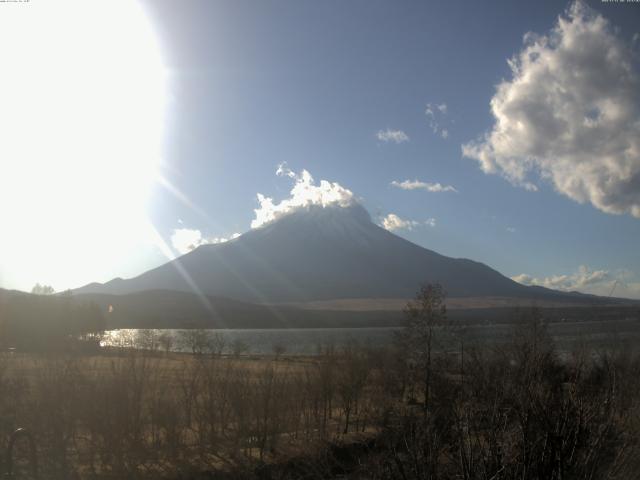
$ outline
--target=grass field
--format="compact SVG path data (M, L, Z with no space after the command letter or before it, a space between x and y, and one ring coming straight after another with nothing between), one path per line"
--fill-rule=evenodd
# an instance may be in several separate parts
M193 354L111 348L92 354L3 352L0 357L0 448L6 449L10 435L17 427L26 427L36 442L39 473L41 479L166 479L209 478L246 478L369 478L373 479L464 478L558 478L558 468L579 478L600 478L617 471L615 478L631 479L639 467L640 365L637 349L640 326L633 318L611 322L559 322L551 324L476 325L455 329L433 328L434 347L428 363L405 347L374 348L361 344L322 347L314 356ZM22 440L14 451L19 473L29 470L27 444ZM542 477L527 473L536 467L549 473ZM7 470L7 458L1 455L0 468ZM595 469L598 475L587 477L585 468Z

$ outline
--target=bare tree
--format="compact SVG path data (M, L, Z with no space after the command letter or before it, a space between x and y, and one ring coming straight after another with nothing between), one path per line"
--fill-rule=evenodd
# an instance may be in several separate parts
M227 344L226 339L223 334L219 332L214 333L209 335L209 350L212 356L220 357L223 354Z
M238 357L248 352L250 347L247 343L240 339L236 339L231 343L231 348L232 352L235 357Z
M156 351L159 347L159 336L157 331L153 329L142 329L138 330L135 341L137 345L141 348L145 350L152 351Z
M278 360L286 351L286 347L284 344L277 342L272 345L272 350L276 360Z
M160 334L158 338L158 342L161 347L165 352L167 355L171 350L173 346L174 340L174 339L170 332L166 331L161 334Z
M436 327L444 325L447 320L444 289L438 284L428 284L421 287L414 300L409 302L404 309L406 320L405 328L397 335L397 340L406 353L408 362L414 366L421 373L423 388L425 410L427 409L430 398L432 371L432 357Z
M180 331L179 336L181 347L184 349L190 350L194 355L202 355L209 349L210 339L209 331L202 329L188 329Z

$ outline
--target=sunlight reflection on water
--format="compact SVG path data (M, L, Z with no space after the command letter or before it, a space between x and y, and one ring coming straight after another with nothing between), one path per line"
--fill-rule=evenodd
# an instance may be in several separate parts
M205 331L210 335L219 335L223 338L224 348L223 353L232 353L234 342L243 342L248 348L247 353L256 354L272 354L276 346L284 347L286 354L305 355L317 354L320 347L332 346L339 347L352 343L356 343L360 345L379 346L388 345L393 339L393 332L399 328L390 327L386 328L321 328L299 329L218 329ZM187 330L172 329L162 330L133 329L107 330L101 344L102 346L156 349L163 350L160 340L162 334L170 335L171 351L180 351L187 352L191 351L190 347L183 342L183 335Z

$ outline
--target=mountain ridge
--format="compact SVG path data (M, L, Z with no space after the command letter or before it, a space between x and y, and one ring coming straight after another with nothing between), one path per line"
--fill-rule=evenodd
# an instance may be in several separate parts
M422 283L441 283L450 297L507 297L541 299L560 299L593 301L599 297L521 285L484 264L470 259L448 257L415 244L384 229L372 222L369 213L360 205L355 203L347 207L310 205L285 215L226 243L203 245L184 255L130 279L117 278L103 284L92 283L73 291L77 293L98 293L125 294L150 290L171 290L223 297L258 304L320 301L351 298L411 298Z

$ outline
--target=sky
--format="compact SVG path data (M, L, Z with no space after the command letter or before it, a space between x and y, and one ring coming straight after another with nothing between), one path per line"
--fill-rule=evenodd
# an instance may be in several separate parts
M28 290L37 282L51 285L58 291L112 278L134 276L203 243L224 242L309 202L340 203L353 197L367 208L376 223L411 241L442 254L478 260L523 283L599 294L640 297L640 3L562 2L282 1L176 1L48 2L33 0L25 4L0 4L0 169L0 287Z

